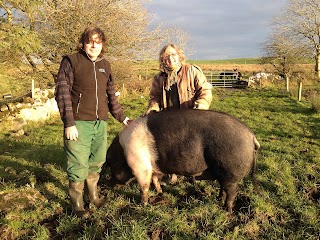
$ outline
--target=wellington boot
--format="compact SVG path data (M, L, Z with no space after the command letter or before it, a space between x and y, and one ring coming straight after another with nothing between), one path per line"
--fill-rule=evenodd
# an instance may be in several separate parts
M98 208L102 207L107 206L107 200L104 198L99 198L98 189L98 182L100 177L99 173L89 173L87 179L86 179L89 196L91 202Z
M75 182L69 181L69 194L71 201L73 209L74 214L79 217L84 218L88 218L90 215L89 211L85 210L84 207L83 196L84 184L83 180L82 182Z

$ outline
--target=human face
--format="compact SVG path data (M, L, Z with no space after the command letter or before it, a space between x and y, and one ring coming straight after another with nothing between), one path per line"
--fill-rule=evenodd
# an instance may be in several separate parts
M175 68L180 61L179 56L176 50L170 46L165 50L163 61L168 68L173 69Z
M101 52L102 48L102 40L100 39L98 34L93 34L91 38L89 43L86 43L84 47L85 52L86 52L91 60L94 61L97 59Z

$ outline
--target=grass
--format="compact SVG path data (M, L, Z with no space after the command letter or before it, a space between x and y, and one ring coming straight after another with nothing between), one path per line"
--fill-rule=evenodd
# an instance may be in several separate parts
M319 215L320 144L319 133L319 96L315 86L308 94L312 97L304 97L300 103L293 98L294 94L283 93L279 88L269 85L261 89L232 90L228 89L213 89L214 99L210 108L230 113L247 123L256 134L262 146L259 153L257 177L261 184L260 194L253 192L251 182L247 179L242 183L235 207L235 213L231 215L223 210L216 198L219 188L216 182L201 182L194 185L181 176L177 185L164 187L164 198L158 198L154 190L150 192L152 203L146 207L140 205L140 190L135 182L120 189L113 189L107 184L101 185L102 193L109 198L109 207L102 209L91 208L93 215L87 220L79 219L70 215L71 210L67 193L67 182L63 159L62 142L62 123L57 116L44 123L30 123L24 127L25 135L18 137L10 136L11 122L1 121L0 129L0 239L224 239L318 239L320 230ZM143 81L120 82L118 88L122 93L120 100L129 118L139 117L146 109L150 81ZM242 71L258 71L254 64L243 65L234 62L220 65L204 62L204 69L214 69L214 65L223 69L232 68L237 64ZM10 78L10 84L2 84L2 91L6 92L20 89L19 81L1 73L0 82L5 82ZM109 144L121 129L122 125L111 118L108 123Z
M217 199L219 188L216 182L203 181L194 185L181 176L175 186L164 186L164 198L157 198L155 190L151 190L150 195L153 203L145 207L140 204L140 191L138 185L134 182L120 189L113 189L107 184L101 185L101 191L109 200L108 208L96 209L91 205L92 215L87 221L70 215L71 210L67 193L67 180L64 168L62 144L62 123L57 116L44 123L30 123L24 127L25 135L18 137L13 137L8 134L10 123L1 122L0 128L0 239L318 239L320 231L319 213L320 209L320 135L319 114L313 111L310 103L306 101L299 102L278 90L272 89L245 90L213 89L214 99L210 108L229 113L244 121L256 134L262 146L258 158L258 172L257 177L260 182L260 194L255 193L250 181L246 178L241 185L233 214L228 214L220 205ZM128 117L135 118L144 112L147 102L146 90L132 92L119 99ZM109 144L121 128L121 124L110 118L108 124Z

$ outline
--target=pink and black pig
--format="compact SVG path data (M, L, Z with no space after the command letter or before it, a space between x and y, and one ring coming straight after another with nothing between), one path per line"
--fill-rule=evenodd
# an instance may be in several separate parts
M217 180L220 185L220 196L222 203L228 211L232 211L233 205L237 195L239 182L251 172L253 177L256 167L257 150L261 147L254 133L243 123L234 117L222 112L207 110L179 109L181 110L170 110L154 113L138 118L125 127L115 138L107 151L106 164L110 167L112 178L115 182L124 184L135 177L141 189L141 200L144 204L148 204L148 192L152 181L158 193L163 193L159 182L164 174L174 174L193 177L198 180Z

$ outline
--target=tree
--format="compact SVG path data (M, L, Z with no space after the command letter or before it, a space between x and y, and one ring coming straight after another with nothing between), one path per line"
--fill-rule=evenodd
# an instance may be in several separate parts
M289 0L288 5L280 15L274 19L274 26L276 26L276 33L281 34L291 40L295 45L299 44L305 52L305 55L311 55L315 60L316 65L315 70L317 73L318 77L320 77L320 0Z
M41 59L43 64L48 68L53 76L57 73L56 65L60 62L63 55L68 54L75 51L78 45L79 36L85 28L90 25L96 25L102 28L106 34L107 38L107 56L113 61L130 61L134 59L140 59L151 58L156 55L159 51L161 44L172 35L173 29L164 29L161 24L153 29L148 29L152 20L148 12L144 6L150 0L44 0L25 1L23 0L11 0L9 1L1 1L0 12L4 12L0 19L1 23L0 32L1 39L7 46L6 51L10 52L11 57L20 51L26 56L33 54ZM16 42L19 50L13 51L7 47L13 42L6 34L12 35L15 28L19 29L20 35L29 43ZM11 61L8 55L5 58L6 61ZM22 49L29 45L29 50ZM32 66L36 69L36 65Z
M37 30L43 38L46 48L46 53L56 53L54 57L60 59L60 56L76 50L78 43L78 39L80 34L87 25L98 25L105 31L108 41L108 55L116 59L123 59L127 60L133 57L142 50L145 45L149 45L157 39L161 38L160 28L149 32L147 28L149 23L148 13L143 6L144 1L116 0L94 0L96 1L80 0L76 1L70 0L54 0L52 1L46 1L41 7L41 11L39 12Z
M262 62L271 64L275 68L275 73L285 79L287 92L289 92L290 79L293 73L296 69L297 64L299 64L302 59L306 57L305 53L307 52L306 45L301 44L296 42L292 39L281 32L274 32L269 38L263 45L264 58L262 58Z
M36 32L34 31L34 27L35 21L33 11L40 1L35 0L31 1L15 0L10 0L8 1L0 1L0 62L4 62L8 61L17 64L22 61L21 60L23 56L30 64L34 66L34 62L32 60L32 54L36 54L39 50L40 44L41 44Z

